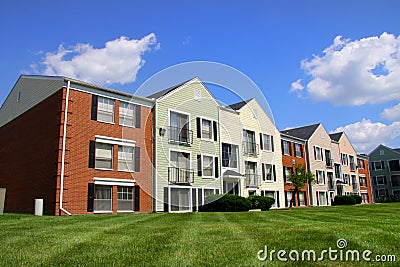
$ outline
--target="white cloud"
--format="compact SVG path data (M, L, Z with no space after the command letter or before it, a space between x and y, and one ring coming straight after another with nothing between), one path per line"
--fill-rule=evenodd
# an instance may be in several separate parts
M380 144L387 144L395 139L400 136L400 122L393 122L392 124L388 125L378 122L373 122L368 119L362 119L362 121L340 127L330 133L344 131L348 136L357 152L361 153L367 153L371 152L374 148Z
M74 46L66 48L61 44L56 52L47 52L42 62L40 62L42 69L38 69L37 63L31 66L33 71L38 71L46 75L56 75L65 76L95 83L101 85L116 83L125 84L135 81L138 70L144 65L145 61L142 56L145 52L159 48L155 34L152 33L139 40L132 39L122 36L120 38L106 42L104 48L95 48L89 44L80 43Z
M291 92L306 93L312 99L316 101L329 101L336 105L362 105L368 103L382 103L396 99L400 100L400 36L397 37L392 34L384 33L377 37L370 37L352 41L338 36L334 39L333 44L326 48L320 56L316 55L310 60L302 60L301 65L304 72L312 78L304 87L298 86L299 80L292 84Z
M298 80L292 83L291 86L290 92L302 91L304 88L304 87L301 82L303 81L300 79L298 79Z
M400 121L400 103L392 107L384 109L384 110L381 114L382 117L392 121Z

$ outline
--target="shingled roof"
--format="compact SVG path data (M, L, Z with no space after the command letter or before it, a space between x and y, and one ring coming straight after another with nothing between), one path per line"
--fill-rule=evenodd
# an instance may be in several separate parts
M234 110L239 110L249 102L253 99L248 99L250 100L245 100L240 102L229 105L229 107L233 109Z
M300 138L306 140L308 140L312 135L318 127L321 124L319 123L311 125L296 128L279 131L284 134Z
M343 132L339 132L337 133L329 134L330 138L334 141L339 142L340 139L343 134Z
M154 98L157 99L173 91L183 85L196 78L192 78L192 79L186 81L174 86L168 88L155 93L146 97L150 98Z

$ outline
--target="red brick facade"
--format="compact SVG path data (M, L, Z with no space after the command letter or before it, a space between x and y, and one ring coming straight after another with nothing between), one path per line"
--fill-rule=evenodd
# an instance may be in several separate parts
M283 149L282 150L282 164L284 169L286 168L284 167L291 168L292 171L294 169L293 168L296 164L300 164L306 171L306 153L304 144L301 144L301 157L297 157L295 154L295 143L290 141L288 141L290 146L289 150L289 154L284 154ZM305 198L305 206L309 206L308 199L308 186L307 184L304 188L300 189L300 191L305 193L304 200ZM284 182L285 200L286 198L286 192L292 191L293 190L293 186L289 183ZM295 207L299 207L299 200L297 194L295 197L295 202L293 206Z
M152 212L152 120L151 107L141 106L141 128L124 127L119 125L119 107L120 101L116 98L114 109L114 123L104 123L91 119L91 110L92 94L70 89L69 94L68 115L66 133L65 167L63 199L63 208L72 214L80 214L93 213L87 211L88 205L88 183L94 183L94 178L125 179L135 181L135 186L140 186L139 212ZM66 87L21 115L6 125L0 128L0 139L5 141L0 151L1 155L9 155L0 161L0 187L7 187L5 211L33 213L35 198L43 198L45 204L44 213L51 215L65 215L59 211L62 148ZM89 168L89 141L95 141L95 136L103 136L112 138L132 140L136 142L135 146L140 148L140 172L130 172L118 171L118 145L113 145L113 170L98 170L94 168ZM113 197L112 202L112 212L117 213L117 186L113 185L112 190Z
M369 171L369 167L368 160L358 156L358 160L363 162L363 164L358 164L358 174L365 175L366 179L367 186L366 187L361 185L361 182L360 185L360 191L362 190L366 190L368 194L368 203L373 203L373 199L371 187L371 181Z

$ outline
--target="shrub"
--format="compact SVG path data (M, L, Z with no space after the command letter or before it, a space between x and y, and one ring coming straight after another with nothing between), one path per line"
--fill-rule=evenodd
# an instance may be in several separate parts
M362 197L358 195L354 194L356 195L349 195L354 198L356 202L356 204L361 204L362 202Z
M355 205L356 203L356 199L353 197L349 195L348 196L342 195L337 195L335 197L333 205Z
M259 196L253 195L254 196L249 196L248 200L251 202L251 209L261 209L262 211L266 211L270 209L273 204L275 203L275 199L270 197Z
M206 204L200 207L200 211L209 212L231 212L248 211L251 207L251 202L247 199L237 195L228 194L224 195L210 195L206 197L205 202Z

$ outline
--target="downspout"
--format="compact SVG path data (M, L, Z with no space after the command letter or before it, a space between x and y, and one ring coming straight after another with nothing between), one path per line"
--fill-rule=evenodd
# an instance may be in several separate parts
M305 144L306 166L306 171L310 171L311 173L311 168L309 158L308 140L306 140ZM314 206L313 199L312 184L310 183L308 183L309 191L308 198L309 202L309 206Z
M63 207L63 194L64 186L65 166L65 161L66 141L66 131L68 115L69 94L70 86L70 81L68 81L67 84L66 97L66 101L64 115L63 131L62 148L61 170L60 181L60 207L60 211L65 213L66 215L71 216L72 214L65 209Z

